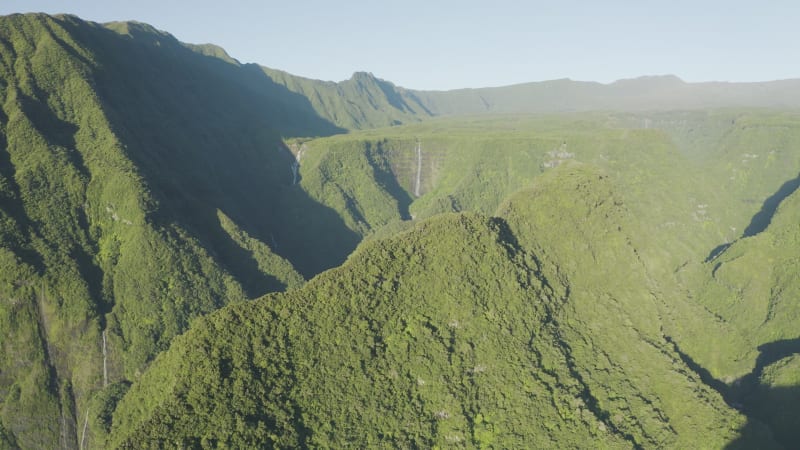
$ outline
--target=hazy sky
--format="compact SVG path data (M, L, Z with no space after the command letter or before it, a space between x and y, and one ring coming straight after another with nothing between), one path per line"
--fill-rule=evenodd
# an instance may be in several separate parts
M688 81L758 81L800 77L800 2L793 0L691 0L582 1L570 0L525 1L491 0L411 0L401 1L261 0L0 0L0 14L36 11L53 13L68 12L92 21L139 20L169 32L184 42L219 44L240 62L254 62L307 77L337 81L348 78L355 71L369 71L400 86L419 89L441 89L490 86L560 78L606 82L643 75L674 74Z

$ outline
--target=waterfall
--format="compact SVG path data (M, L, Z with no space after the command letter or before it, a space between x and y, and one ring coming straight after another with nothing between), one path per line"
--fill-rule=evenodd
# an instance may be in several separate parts
M103 387L106 387L108 384L107 358L107 330L102 331L102 344L103 366Z
M277 243L272 233L270 233L270 240L272 245L271 248L274 252L278 247L277 246Z
M87 408L84 425L83 428L79 448L82 450L85 448L85 442L87 429L88 425L89 409Z
M415 197L420 197L421 172L422 168L421 151L421 144L418 140L416 144L417 166L416 177L414 189L414 193Z
M297 180L299 168L299 163L298 161L294 161L293 163L292 161L290 168L292 175L292 185L296 185L298 180Z
M299 180L299 175L300 161L306 149L306 145L302 144L299 148L295 156L295 160L291 162L290 168L292 175L292 185L296 185Z

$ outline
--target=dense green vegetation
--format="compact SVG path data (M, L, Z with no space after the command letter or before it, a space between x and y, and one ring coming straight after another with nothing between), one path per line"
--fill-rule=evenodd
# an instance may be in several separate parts
M564 80L507 87L441 92L411 91L363 72L339 83L310 80L236 60L214 45L190 45L140 22L93 24L71 16L17 15L0 18L0 448L214 447L717 448L791 448L798 439L799 309L800 113L754 106L798 106L796 81L750 84L688 84L672 77L645 78L604 85Z
M300 285L303 281L291 264L262 243L273 224L274 202L265 202L274 191L289 184L287 167L292 160L277 133L265 128L267 117L254 116L245 101L250 93L230 83L216 90L220 76L212 59L198 56L171 38L131 24L129 33L148 33L149 40L126 39L115 32L74 19L35 15L4 17L2 37L2 177L3 302L0 306L2 361L2 423L21 448L75 447L94 393L118 381L136 379L149 361L195 318L232 301ZM188 71L194 74L194 84L180 91L166 85ZM189 66L169 75L168 68L180 62Z
M277 70L263 67L263 71L272 81L292 92L299 94L308 99L313 109L321 116L342 127L349 129L358 129L397 125L409 122L415 122L432 115L415 97L411 92L395 86L391 83L377 78L370 73L356 72L350 79L337 83L302 78Z
M645 268L622 232L597 229L597 223L613 224L625 220L626 212L616 201L594 209L596 199L609 200L608 179L589 169L566 167L539 183L533 192L522 191L503 208L509 222L466 214L440 215L394 237L365 244L341 268L321 274L299 291L230 307L198 324L163 355L116 409L112 442L130 448L168 445L187 446L251 446L260 441L280 446L410 446L525 447L582 446L591 441L603 447L682 447L694 445L700 435L708 447L721 447L736 436L745 419L691 371L661 335L657 301L647 288ZM574 240L557 240L582 249L577 255L554 243L546 233L571 233L569 227L552 228L552 221L565 222L589 214L591 219L576 225ZM582 277L583 255L607 260L591 276L599 279L618 278L598 292L595 278ZM539 213L555 198L572 207L558 215ZM601 231L603 239L590 234L591 230Z
M340 268L317 277L302 290L229 308L200 322L161 357L121 403L115 416L112 442L127 448L158 447L165 445L250 447L262 443L279 446L343 447L526 447L581 446L592 441L603 447L626 448L647 443L675 444L668 436L654 435L648 443L639 431L654 433L671 425L656 417L641 430L627 429L633 407L622 416L607 397L599 401L573 366L580 359L565 340L558 318L563 300L541 278L537 262L516 244L503 221L470 215L443 215L394 238L365 245ZM695 427L707 427L697 419L705 418L722 442L740 420L696 381L677 374L671 382L686 389L686 399L675 393L676 419Z

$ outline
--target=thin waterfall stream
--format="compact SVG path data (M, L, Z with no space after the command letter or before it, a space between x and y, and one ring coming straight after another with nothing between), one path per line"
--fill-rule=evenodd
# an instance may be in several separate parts
M306 148L303 144L296 153L295 160L291 162L290 168L292 175L292 185L296 185L299 181L299 177L300 161Z
M89 410L87 407L81 438L79 448L81 449L79 450L83 450L85 447L86 434L88 426Z
M107 330L102 331L102 345L103 367L103 387L107 387L108 383L107 357Z
M420 196L421 172L422 168L421 151L421 144L418 140L416 144L417 166L416 177L414 191L415 198Z

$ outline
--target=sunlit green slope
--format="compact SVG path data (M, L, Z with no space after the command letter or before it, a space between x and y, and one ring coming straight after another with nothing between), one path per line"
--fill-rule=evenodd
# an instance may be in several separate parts
M139 383L135 384L114 413L110 442L125 448L176 446L447 447L541 448L560 447L645 448L722 447L738 437L752 444L754 429L741 436L746 420L687 366L661 332L658 301L649 290L646 270L626 234L615 226L633 221L625 207L614 200L613 185L594 169L574 166L561 168L528 191L518 193L501 209L507 221L465 213L439 215L389 239L372 241L360 247L343 266L320 275L299 290L231 306L200 321L155 362ZM563 201L571 205L554 214L551 203Z
M800 190L781 201L774 215L768 218L769 225L755 235L738 240L716 258L703 266L705 270L699 277L696 300L716 316L715 333L694 330L687 334L686 349L698 363L710 369L709 376L724 383L723 392L757 423L768 423L774 434L788 449L799 439L797 401L800 397L797 362L800 351L800 333L797 326L800 307L800 260L797 255L800 242Z
M606 412L615 426L631 436L644 448L722 447L731 437L731 428L742 428L741 419L720 394L703 385L694 367L687 367L673 347L668 314L678 314L681 300L662 290L671 281L658 272L658 263L650 264L641 245L642 225L620 191L621 185L604 170L577 163L569 163L543 177L530 188L515 194L497 212L506 219L520 246L539 256L544 275L563 299L562 307L552 317L559 325L561 339L571 351L573 371L585 381L587 389ZM740 438L745 442L752 437L747 435Z
M566 162L575 161L601 167L620 185L620 192L647 234L640 246L671 271L682 265L705 259L714 249L745 234L765 201L782 189L783 184L797 177L800 159L793 146L800 141L800 117L796 113L740 110L724 110L709 112L682 112L632 115L627 113L484 117L430 120L420 124L367 131L301 142L294 146L300 150L300 185L311 197L339 211L349 228L362 236L383 227L403 219L428 217L439 212L469 210L491 214L504 199L543 174Z
M369 237L389 236L409 226L408 217L424 218L445 211L469 210L504 216L513 224L516 220L506 209L528 194L543 223L531 224L529 215L517 220L521 242L527 233L534 235L534 252L549 260L570 291L570 316L625 317L630 313L644 323L633 326L642 342L692 366L689 376L707 382L730 405L742 408L744 394L735 389L736 380L752 372L762 344L790 345L798 336L794 322L796 305L781 299L790 297L797 268L766 254L763 245L749 245L769 238L748 236L768 225L778 204L783 218L793 208L780 202L798 185L800 122L796 113L728 110L700 113L619 114L436 120L413 126L379 130L304 142L301 183L312 197L343 212L347 226ZM636 389L656 389L666 399L675 387L661 384L659 375L669 370L663 361L644 356L642 372L605 377L587 369L587 380L601 393L624 378L629 385L619 408L636 410L627 400ZM614 357L627 327L613 321L596 325L591 337L592 353L604 347ZM779 418L744 409L750 420L743 433L767 433L763 425L786 428ZM796 254L796 241L786 237L773 241L771 253L780 249L787 255ZM769 326L759 324L765 319L757 311L780 303L782 312L769 316ZM748 405L764 404L774 391L755 391ZM790 384L791 373L770 373L774 383ZM658 410L672 408L678 415L687 402L669 402ZM658 438L638 430L643 441L654 445ZM548 188L528 188L548 179ZM792 407L782 407L781 417L792 414ZM695 424L669 425L690 430ZM713 278L726 278L721 289ZM717 255L733 241L737 241L728 251ZM630 356L617 355L622 362Z
M503 223L471 215L446 215L386 241L373 242L357 251L344 266L319 276L298 292L231 307L199 323L161 358L122 402L114 415L113 443L132 448L173 443L179 446L304 446L321 447L418 446L553 446L558 442L569 447L596 440L614 448L631 446L594 415L581 397L581 385L567 372L563 354L544 322L554 299L536 274L536 263L508 241Z

